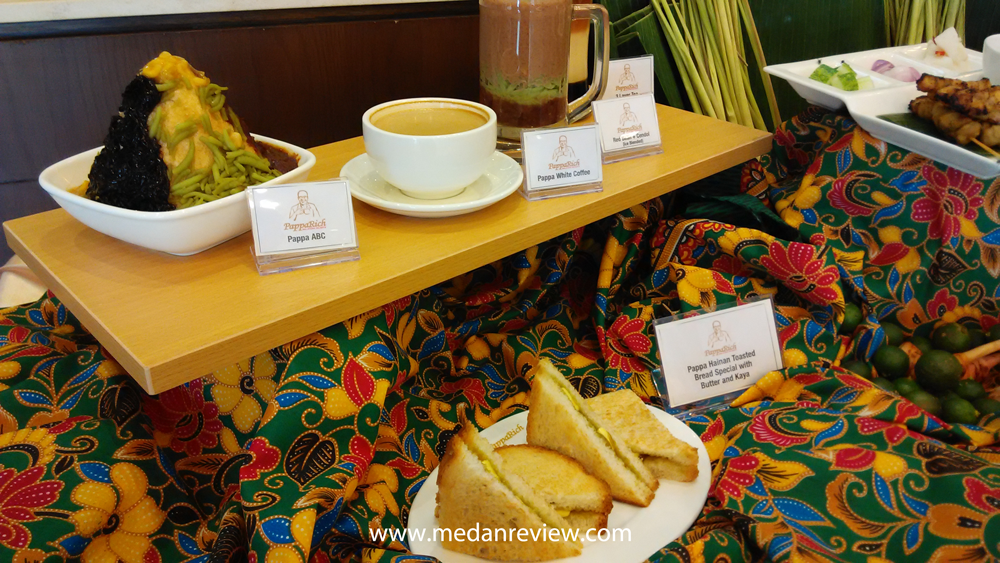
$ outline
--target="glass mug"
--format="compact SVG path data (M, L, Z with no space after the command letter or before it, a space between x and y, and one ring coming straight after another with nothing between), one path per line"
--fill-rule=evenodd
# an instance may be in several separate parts
M594 4L573 4L573 0L480 0L480 102L492 108L497 115L498 138L519 144L521 130L544 127L563 126L585 116L592 102L601 94L607 81L609 50L609 18L605 7ZM588 19L596 24L594 75L593 83L583 96L570 102L568 98L568 78L571 26L574 19Z

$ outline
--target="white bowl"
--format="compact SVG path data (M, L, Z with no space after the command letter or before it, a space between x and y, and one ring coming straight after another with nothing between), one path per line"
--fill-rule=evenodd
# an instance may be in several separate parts
M46 168L39 176L39 184L64 209L75 218L89 227L111 237L149 249L182 256L191 255L208 249L250 230L251 226L246 196L243 192L211 202L180 210L160 212L136 211L96 202L67 191L80 185L87 179L94 159L103 147L98 147L68 158ZM305 181L309 171L317 160L311 152L296 146L260 135L252 135L255 139L281 148L298 156L299 166L293 170L260 185L264 186Z
M366 151L377 173L384 179L407 195L417 199L442 199L457 195L483 175L495 152L497 133L496 113L487 106L469 101L446 98L415 98L385 102L366 111L362 119L363 136ZM430 108L459 106L477 112L486 118L486 122L476 128L452 134L436 135L408 135L389 132L376 127L371 120L372 116L383 111L398 111L393 108L423 107Z

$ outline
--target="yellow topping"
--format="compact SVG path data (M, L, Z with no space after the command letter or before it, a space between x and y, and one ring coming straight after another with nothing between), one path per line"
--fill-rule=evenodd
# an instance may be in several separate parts
M561 517L565 518L569 517L571 511L567 509L557 509L555 510Z
M609 445L613 449L617 452L617 450L609 432L605 428L597 428L597 432L606 440Z
M571 392L564 387L560 386L560 389L573 406L575 410L580 411L580 407L577 403Z
M140 72L142 75L161 83L177 80L188 83L195 88L208 85L210 81L203 73L194 69L186 59L172 55L168 52L164 51L156 58L147 63Z
M594 423L594 421L585 416L584 419L598 434L604 438L615 454L631 472L637 476L640 481L644 481L640 474L628 461L619 449L617 448L608 431ZM582 413L581 409L572 393L564 387L560 385L560 389L573 406L575 410Z
M489 460L485 459L481 459L482 464L487 471L499 480L500 478L492 464Z

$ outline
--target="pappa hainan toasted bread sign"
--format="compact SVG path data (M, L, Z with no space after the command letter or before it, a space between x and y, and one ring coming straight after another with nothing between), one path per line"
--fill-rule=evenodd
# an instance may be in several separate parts
M678 316L658 320L655 329L664 377L671 407L676 407L748 388L766 373L784 367L772 303L769 298L757 301L734 306L685 318Z

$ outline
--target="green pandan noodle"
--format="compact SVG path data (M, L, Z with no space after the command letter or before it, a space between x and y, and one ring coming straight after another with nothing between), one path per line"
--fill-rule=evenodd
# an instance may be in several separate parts
M563 96L566 88L566 78L541 78L525 83L512 83L501 75L497 74L491 77L481 75L480 85L494 96L523 105L530 105L535 104Z

